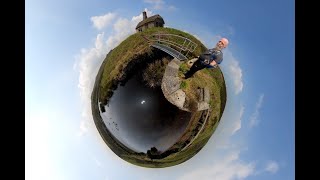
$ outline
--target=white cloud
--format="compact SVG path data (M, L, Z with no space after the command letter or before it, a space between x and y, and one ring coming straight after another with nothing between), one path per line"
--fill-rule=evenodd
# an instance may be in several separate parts
M232 83L233 90L236 95L242 92L244 84L243 83L242 75L242 70L239 64L239 61L234 57L230 51L231 50L226 49L224 53L224 62L222 62L221 66L224 70L225 68L226 76L229 76L225 78L229 80L231 80L231 85Z
M113 24L113 28L114 32L111 36L109 36L106 42L106 45L108 49L109 50L118 45L125 39L132 34L135 33L135 28L138 22L139 22L139 18L134 17L130 20L129 20L125 18L120 18ZM142 20L142 16L141 14L141 18L140 22Z
M259 98L256 104L254 113L251 116L249 122L249 127L252 127L258 125L259 121L259 119L258 121L259 111L262 105L264 97L264 94L261 94L259 97Z
M144 2L149 4L153 5L152 9L161 10L170 10L170 11L178 9L175 6L171 5L166 5L166 2L162 0L144 0Z
M168 9L172 11L176 10L177 8L175 6L171 5L167 7L169 8Z
M137 16L133 16L131 20L133 24L134 23L136 25L141 21L143 20L143 16L142 12ZM153 14L154 13L146 8L144 10L147 14L147 16L152 16Z
M82 49L80 55L77 57L79 61L78 68L80 72L79 77L79 82L78 86L80 89L80 95L82 99L82 100L86 100L86 98L90 96L91 90L93 86L95 77L96 71L101 63L106 53L106 49L105 42L103 42L104 37L104 33L100 33L102 34L98 34L96 38L94 47L87 49Z
M261 169L257 169L255 161L247 161L243 159L240 155L243 150L248 150L248 148L241 146L238 141L240 137L238 133L241 128L241 120L244 113L244 106L235 104L236 103L227 102L226 111L217 129L207 144L211 146L210 150L204 148L203 156L205 156L205 161L202 156L201 160L201 162L197 168L193 168L189 171L182 173L178 180L190 180L195 179L208 180L215 179L224 180L245 179L251 176L257 176L264 172L269 172L273 173L277 171L278 167L277 163L273 162L268 163L265 168ZM232 139L231 137L235 136L236 133L237 139ZM235 96L232 98L236 98L239 96Z
M269 172L273 174L275 173L279 170L279 166L277 162L273 161L269 161L266 166L265 169L265 171Z
M113 25L113 34L107 38L106 44L108 51L113 48L117 46L119 44L126 38L130 35L134 33L135 33L135 28L137 24L141 21L142 21L143 17L142 13L138 14L140 15L134 16L130 19L132 20L129 20L125 18L119 17L115 23ZM148 10L147 8L143 9L147 12L148 16L152 16L153 14L153 12Z
M88 132L90 126L94 127L94 124L92 123L91 104L91 99L90 98L94 83L96 75L101 64L105 57L108 52L119 44L126 38L131 34L135 33L135 28L138 22L142 21L142 12L139 16L134 16L129 20L125 18L120 17L111 24L112 20L116 15L112 13L107 13L103 16L95 16L90 19L94 22L94 24L97 29L101 29L107 25L112 26L111 33L110 37L105 37L105 32L102 32L97 35L93 44L92 47L86 48L81 49L81 53L76 56L76 61L74 65L75 69L79 70L79 81L78 86L80 90L80 95L83 105L83 110L82 115L84 119L80 123L80 127L79 132L76 134L80 136ZM147 9L144 10L152 16L152 12Z
M91 21L92 21L95 28L99 30L100 30L108 26L116 16L116 14L114 13L107 13L107 14L100 16L95 16L91 17Z
M234 122L231 127L232 131L231 135L232 134L233 134L239 130L240 130L241 126L241 119L244 112L244 106L241 106L240 109L239 116L237 116L238 118L237 117L235 121L234 119Z
M224 156L225 157L217 162L214 162L211 166L207 167L199 168L198 169L194 171L188 172L179 178L179 180L194 180L192 179L210 180L214 179L221 180L244 179L250 175L254 175L255 167L254 163L245 163L239 160L239 151L234 151L229 153L228 153Z
M242 75L242 71L239 65L239 62L235 60L234 60L232 61L231 62L231 63L229 67L229 70L233 78L233 82L235 90L235 94L239 94L242 90L243 88Z
M213 133L214 141L214 145L216 148L223 149L230 149L230 146L234 146L236 144L232 142L231 137L232 136L238 132L241 128L242 117L244 113L244 109L245 109L243 105L239 105L233 104L229 101L227 101L227 104L219 125L214 134Z
M238 133L241 128L241 120L244 113L244 106L233 101L227 101L226 108L223 116L218 127L214 133L212 138L208 141L208 146L210 146L210 150L204 149L205 156L206 160L201 160L202 167L200 167L193 169L187 173L183 173L179 179L187 180L196 179L207 180L216 179L223 180L240 179L244 179L250 176L256 175L255 163L251 162L246 162L240 158L240 154L243 149L238 143L233 141L231 137ZM237 96L233 96L232 98L237 98Z
M88 130L88 126L90 125L89 120L93 119L92 118L91 111L90 94L91 94L94 83L95 76L99 67L99 66L102 62L103 58L105 55L106 47L104 42L103 41L104 33L101 34L98 34L96 38L94 47L87 49L82 49L80 53L81 54L76 57L77 59L76 64L79 71L79 80L78 87L80 90L80 97L82 101L83 105L83 109L82 116L84 118L80 123L80 131L76 134L80 136L85 134Z

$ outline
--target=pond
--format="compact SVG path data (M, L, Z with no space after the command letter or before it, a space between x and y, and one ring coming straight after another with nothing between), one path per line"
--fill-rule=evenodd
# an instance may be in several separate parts
M102 118L107 128L115 138L129 148L137 152L142 152L146 153L151 147L155 147L160 151L164 151L171 147L183 134L188 124L191 117L191 113L179 109L166 100L160 87L154 89L147 87L143 81L141 81L142 77L138 75L135 75L127 81L123 86L119 86L115 91L109 102L105 107L105 112L100 112Z

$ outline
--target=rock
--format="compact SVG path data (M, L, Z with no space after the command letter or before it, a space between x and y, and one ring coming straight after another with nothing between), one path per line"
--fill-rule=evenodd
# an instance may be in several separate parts
M175 60L173 60L166 66L171 67L178 70L179 69L179 65L178 64L173 61Z
M179 67L182 62L176 58L174 58L171 62L178 65L178 69Z
M178 107L179 109L191 112L191 110L184 106L186 100L186 96L185 92L181 89L180 88L181 80L178 76L179 67L182 62L175 58L171 61L170 61L165 70L162 80L161 88L163 92L166 99L171 103ZM198 100L199 103L195 105L198 111L203 110L205 110L209 108L209 104L208 103L210 99L210 95L209 90L208 88L201 88L197 90L197 91L199 99ZM193 63L193 62L197 60L197 58L195 58L188 61Z
M176 65L172 64L169 63L167 67L166 68L164 75L165 76L169 76L176 77L178 73L179 67L179 66L175 64Z
M199 102L198 105L198 111L209 109L209 104L205 102Z
M163 78L162 83L163 90L165 90L167 94L171 94L179 89L180 89L181 79L177 77L167 76Z
M180 108L180 109L184 109L183 107L185 100L185 92L184 92L180 89L178 90L171 94L170 94L169 98L171 99L169 101Z
M198 97L198 101L201 102L204 100L203 92L203 88L198 88L197 91Z
M205 87L204 90L204 97L203 101L207 102L208 104L210 101L210 93L208 87Z

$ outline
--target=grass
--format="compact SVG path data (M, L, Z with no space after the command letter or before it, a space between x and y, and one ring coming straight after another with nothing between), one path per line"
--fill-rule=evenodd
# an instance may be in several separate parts
M136 33L130 36L110 52L109 52L104 61L106 61L106 64L104 68L100 84L101 93L99 99L100 101L104 101L108 97L108 93L112 93L107 90L112 87L115 81L119 80L123 76L123 72L129 62L130 62L140 55L140 56L145 54L149 56L153 55L152 47L150 47L148 43L142 36L149 37L154 33L173 34L179 35L188 38L199 45L197 47L193 53L188 53L188 58L193 58L197 56L206 49L204 45L198 40L194 37L189 34L179 30L171 28L163 28L155 27L146 30L142 32Z
M186 81L182 81L180 85L181 90L182 89L186 89L187 87L187 82Z
M92 94L92 112L95 124L101 136L106 143L118 156L127 161L140 166L149 167L164 167L173 166L183 162L194 156L207 142L218 125L224 109L226 101L226 89L223 75L219 67L212 70L205 69L197 72L194 77L182 81L180 86L190 99L190 102L197 99L195 91L198 87L208 87L210 92L210 116L199 135L188 148L183 151L171 154L165 158L152 160L143 153L137 153L127 148L115 139L105 126L99 112L98 101L106 103L108 98L112 96L113 91L117 86L117 82L126 74L125 70L129 67L132 62L158 57L155 51L142 36L148 37L155 33L176 34L190 39L198 45L194 52L188 54L188 59L195 58L206 49L203 44L190 34L171 28L150 28L145 31L133 34L108 53L98 73ZM170 148L181 149L182 144L190 141L198 126L198 122L202 112L194 112L186 130L177 143ZM160 68L156 71L153 70L159 66L159 62L149 69L150 72L160 72L153 78L149 78L149 80L159 79L163 70ZM179 71L180 78L189 68L186 62L181 64ZM163 63L161 67L166 67Z
M188 65L186 63L182 63L179 68L179 71L184 74L189 70Z

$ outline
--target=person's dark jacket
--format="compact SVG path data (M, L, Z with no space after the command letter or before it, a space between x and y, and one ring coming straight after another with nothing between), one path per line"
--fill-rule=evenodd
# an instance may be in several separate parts
M209 49L203 53L199 56L199 60L205 65L207 65L207 68L211 68L214 67L209 64L213 61L214 61L218 64L220 64L222 62L223 58L223 54L221 50L214 48L213 49Z

